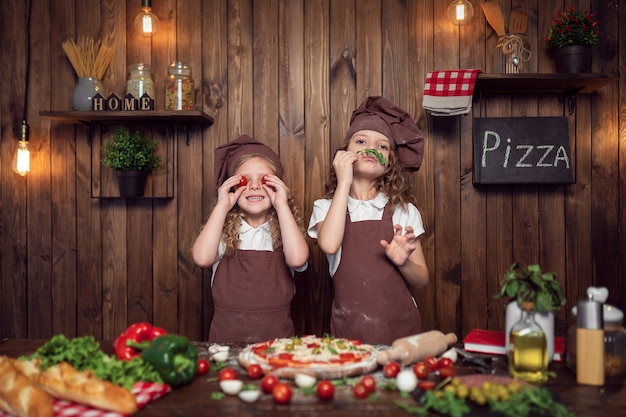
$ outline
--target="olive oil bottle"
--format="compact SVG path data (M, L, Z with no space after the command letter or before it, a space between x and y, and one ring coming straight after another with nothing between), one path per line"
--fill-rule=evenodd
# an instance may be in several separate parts
M534 321L534 304L531 302L524 302L521 306L522 313L520 319L511 329L509 337L508 356L508 367L509 373L512 377L529 382L534 382L541 383L547 381L548 377L548 358L547 339L543 329Z

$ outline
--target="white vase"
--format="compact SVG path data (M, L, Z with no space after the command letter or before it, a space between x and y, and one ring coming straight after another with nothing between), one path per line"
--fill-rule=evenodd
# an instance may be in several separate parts
M104 95L103 86L102 82L100 80L93 78L79 78L74 90L72 102L74 110L81 111L89 111L93 110L93 106L92 101L94 96L98 93Z
M551 312L542 313L534 312L535 321L543 330L546 336L548 353L548 363L552 362L554 354L554 344L555 340L554 325L554 314ZM506 327L505 334L507 351L509 344L509 334L511 329L519 320L521 316L521 310L516 301L512 301L507 305L506 312Z

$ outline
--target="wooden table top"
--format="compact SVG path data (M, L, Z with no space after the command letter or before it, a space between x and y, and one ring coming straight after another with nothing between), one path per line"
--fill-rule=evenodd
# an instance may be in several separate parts
M221 392L215 378L217 374L213 369L208 375L196 377L194 381L188 385L174 390L163 397L149 404L133 416L140 417L191 416L242 416L246 417L285 416L362 417L366 416L393 417L411 414L400 409L394 402L401 401L417 407L417 402L410 397L403 398L397 391L388 391L378 387L376 402L369 399L357 400L345 385L337 387L333 401L322 402L314 395L307 395L295 389L290 405L278 405L273 402L270 395L263 395L258 402L251 404L244 403L236 397L226 396L221 399L215 399L211 394ZM564 364L554 362L550 366L550 371L556 373L545 385L555 397L567 405L568 409L580 417L615 416L626 416L626 382L624 377L608 377L604 386L600 387L577 385L575 376ZM12 340L0 340L0 355L16 357L33 353L45 340ZM244 345L232 344L229 365L237 371L239 377L246 383L260 384L260 380L250 381L243 368L238 365L236 357ZM474 407L468 416L496 416L501 414L492 414L484 407ZM200 357L208 356L208 343L196 342ZM504 357L494 357L500 365L498 374L506 376L505 361ZM475 369L456 364L458 374L476 373ZM383 379L381 369L372 374L379 380ZM108 353L110 342L102 343L102 349Z

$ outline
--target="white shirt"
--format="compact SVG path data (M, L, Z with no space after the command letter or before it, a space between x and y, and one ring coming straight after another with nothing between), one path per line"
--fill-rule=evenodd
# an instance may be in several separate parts
M381 220L384 212L384 208L389 199L382 191L374 199L365 201L348 197L348 211L350 215L350 221L355 222L369 220ZM405 228L408 226L413 226L415 236L420 236L425 232L421 215L418 209L412 204L408 204L406 210L397 205L392 215L392 221L394 225L398 224ZM332 201L331 199L319 199L314 202L314 206L309 225L308 232L309 236L316 239L318 234L317 227L318 223L325 220ZM336 254L327 254L327 258L329 263L329 271L332 277L338 268L341 258L341 246Z
M242 218L242 223L239 230L239 236L240 240L239 249L244 250L270 251L274 251L271 234L268 221L255 228L250 225ZM213 264L212 271L211 285L212 285L214 276L218 266L226 250L226 246L221 239L218 248L218 256L217 261ZM302 267L295 269L296 271L301 272L307 269L309 263L305 263ZM292 275L294 274L294 270L290 268Z

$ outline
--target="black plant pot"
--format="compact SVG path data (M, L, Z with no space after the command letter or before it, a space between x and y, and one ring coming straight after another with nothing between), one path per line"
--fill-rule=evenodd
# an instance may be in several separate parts
M554 55L558 73L587 73L590 71L591 63L591 45L570 45L556 50Z
M147 177L150 171L143 170L139 171L117 171L119 189L121 197L139 197L143 196Z

